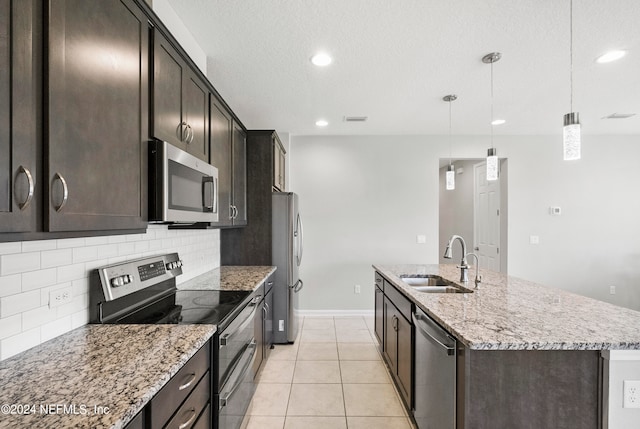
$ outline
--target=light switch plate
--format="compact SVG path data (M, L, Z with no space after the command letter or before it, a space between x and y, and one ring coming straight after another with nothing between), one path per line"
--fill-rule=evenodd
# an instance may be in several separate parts
M417 234L416 239L417 244L426 244L426 236L424 235L418 235Z

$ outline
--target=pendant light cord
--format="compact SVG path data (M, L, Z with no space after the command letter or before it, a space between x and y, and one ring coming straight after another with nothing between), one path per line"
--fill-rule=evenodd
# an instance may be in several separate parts
M573 112L573 8L572 6L573 0L570 0L570 112Z
M452 100L449 100L449 145L450 159L449 166L453 165L452 164L452 138L451 134L452 126Z
M494 135L493 137L494 129L494 123L493 125L494 117L494 88L493 69L493 65L494 61L492 60L490 64L491 70L491 116L490 120L491 126L491 144L492 150L494 147Z

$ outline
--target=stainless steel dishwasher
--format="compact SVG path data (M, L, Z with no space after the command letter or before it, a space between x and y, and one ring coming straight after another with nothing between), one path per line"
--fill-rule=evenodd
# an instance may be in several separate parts
M455 429L456 419L455 413L456 393L456 339L450 335L420 309L416 308L412 316L415 329L415 372L415 389L413 415L419 429Z

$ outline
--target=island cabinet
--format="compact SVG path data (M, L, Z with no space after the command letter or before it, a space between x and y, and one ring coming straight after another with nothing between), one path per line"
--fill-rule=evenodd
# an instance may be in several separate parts
M383 279L382 321L379 320L378 310L376 316L375 325L382 324L383 345L382 349L384 358L407 409L412 409L412 394L413 372L412 368L413 348L413 326L411 321L412 303L407 299L393 286Z
M209 163L209 92L206 83L202 81L174 46L157 30L154 32L153 93L153 136L169 143Z
M599 429L601 420L600 389L599 384L601 369L599 351L570 350L473 350L459 344L457 356L457 372L456 429L488 429L514 427L525 429L552 428L579 429Z
M257 305L257 309L258 313L254 320L254 330L256 342L256 359L253 366L254 378L258 375L261 367L267 360L274 342L273 321L273 274L268 277L268 279L255 290L255 297L261 301Z
M375 285L374 289L375 293L374 298L374 333L379 346L379 349L381 353L383 352L384 326L384 303L383 280L379 273L375 273Z
M211 96L211 164L218 168L218 179L219 221L214 225L222 227L234 227L247 225L247 156L246 133L240 124L234 120L232 114L217 97Z
M211 389L211 374L210 370L211 354L211 343L207 342L169 381L153 398L147 408L147 419L146 426L150 428L174 428L211 427L212 418L210 409Z
M110 1L50 0L47 10L48 14L47 78L48 100L46 111L48 115L44 161L45 175L43 181L50 191L46 193L46 224L49 231L73 231L146 228L147 152L149 113L149 24L146 14L131 0Z
M39 42L41 38L38 25L42 11L39 1L26 0L17 2L9 0L0 0L0 232L28 232L36 229L36 218L42 194L42 187L38 161L40 132L35 124L41 121L41 113L39 95L41 91L39 68L40 67Z

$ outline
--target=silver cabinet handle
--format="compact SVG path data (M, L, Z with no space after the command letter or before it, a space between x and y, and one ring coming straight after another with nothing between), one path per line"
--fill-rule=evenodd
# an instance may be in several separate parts
M187 388L195 381L196 377L196 373L192 373L188 381L185 383L179 386L178 389L179 391L183 390Z
M180 429L184 429L188 427L192 423L196 416L196 410L193 408L189 410L191 415L188 420L182 423L177 427Z
M176 130L176 134L179 139L179 140L184 142L186 141L186 137L185 133L188 132L187 127L186 129L187 123L183 121L179 123Z
M233 207L234 211L234 219L236 219L238 215L238 211L237 206L234 205Z
M32 175L30 171L25 167L20 165L18 174L24 174L27 178L28 183L29 187L27 197L24 202L19 204L20 211L28 207L33 198L34 192L34 180Z
M61 203L59 206L55 207L56 212L60 212L62 209L66 204L68 200L68 195L69 195L67 182L66 181L62 175L57 172L56 171L53 181L59 180L61 182L63 189L63 198Z
M233 216L234 211L233 213L233 205L230 205L229 208L229 219L233 220L231 219L235 218Z
M187 136L185 140L186 143L189 144L193 141L194 136L194 132L192 127L188 124L186 124L187 134Z

